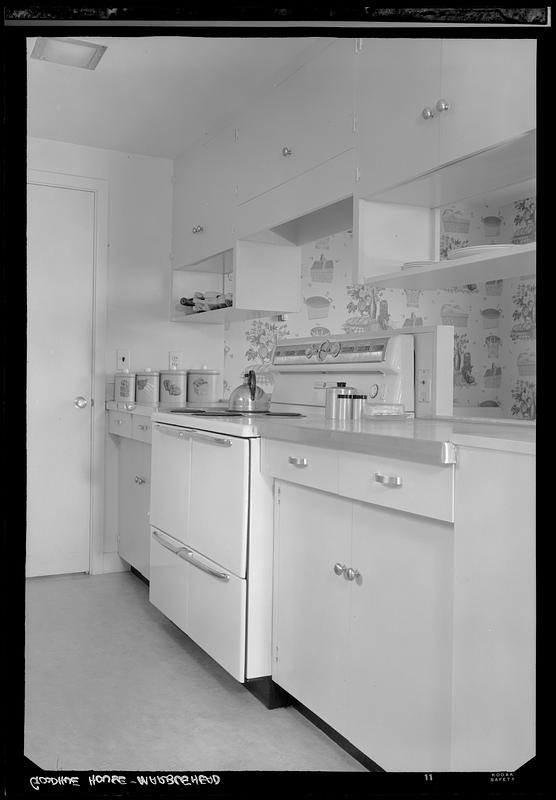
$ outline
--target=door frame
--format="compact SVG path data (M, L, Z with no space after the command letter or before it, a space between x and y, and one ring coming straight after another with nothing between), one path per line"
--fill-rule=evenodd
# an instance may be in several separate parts
M106 415L105 410L105 358L107 291L108 243L108 180L43 170L29 169L27 173L27 183L92 192L94 197L93 291L92 304L92 348L91 392L90 473L89 574L104 573L104 475Z

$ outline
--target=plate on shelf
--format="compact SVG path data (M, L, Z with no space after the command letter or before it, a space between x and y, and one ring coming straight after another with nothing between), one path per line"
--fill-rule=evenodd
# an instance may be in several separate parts
M426 260L418 261L414 261L406 262L402 264L402 270L419 267L425 267L439 265L440 262L436 261Z
M493 244L489 245L472 246L455 249L448 253L448 259L456 259L470 256L491 255L497 252L507 251L511 251L522 248L522 245L512 244Z

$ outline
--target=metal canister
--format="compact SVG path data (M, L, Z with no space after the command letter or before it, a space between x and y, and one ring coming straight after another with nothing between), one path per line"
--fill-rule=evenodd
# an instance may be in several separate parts
M126 402L131 403L135 402L135 381L136 377L134 373L130 373L128 369L115 374L115 394L114 399L118 402Z
M348 387L345 382L337 382L335 386L326 387L325 398L325 418L330 419L334 419L338 418L339 409L338 406L338 397L341 395L351 394L357 391L354 387Z
M160 372L160 406L185 406L186 400L186 392L187 370L169 370Z
M355 421L360 421L362 414L363 406L367 396L365 395L353 395L352 400L351 418Z
M219 399L218 387L220 374L218 370L211 370L206 367L200 369L188 370L187 387L187 403L216 403Z
M144 371L136 374L136 403L144 405L157 405L159 401L159 372L153 372L148 366Z
M351 420L352 416L352 404L354 395L350 394L339 394L337 398L338 406L337 419L343 422Z

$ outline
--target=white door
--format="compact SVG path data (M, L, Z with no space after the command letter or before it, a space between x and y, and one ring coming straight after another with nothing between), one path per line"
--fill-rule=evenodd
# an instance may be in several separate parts
M95 192L66 187L28 183L27 256L28 260L27 331L27 575L32 576L90 571L91 483L93 316L95 237Z

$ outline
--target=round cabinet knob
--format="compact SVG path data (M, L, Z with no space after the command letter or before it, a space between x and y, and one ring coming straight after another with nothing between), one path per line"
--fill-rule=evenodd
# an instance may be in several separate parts
M85 408L86 407L88 403L87 399L81 396L77 396L74 400L73 403L76 408L81 409Z
M203 226L199 225L196 226L192 228L192 233L199 233L203 231L204 230Z
M334 571L337 576L341 576L344 572L346 568L345 565L339 564L341 563L336 563L334 566Z
M136 484L141 485L145 483L145 479L139 476L135 476L135 480Z
M330 354L332 357L336 357L340 354L341 346L339 342L334 342L330 344Z
M434 118L434 113L433 109L429 107L425 107L422 111L422 115L423 119L428 120Z
M369 392L369 396L372 398L376 398L378 394L379 390L379 388L378 384L373 384L370 388Z
M282 155L286 157L292 155L292 151L291 148L287 147L283 147L282 150Z
M439 113L445 112L445 111L449 110L450 106L450 104L446 101L442 99L439 99L436 104L436 108Z

